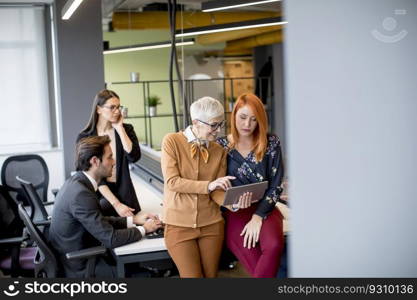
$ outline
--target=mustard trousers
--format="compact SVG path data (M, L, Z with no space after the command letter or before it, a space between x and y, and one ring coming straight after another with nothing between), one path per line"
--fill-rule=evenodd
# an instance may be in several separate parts
M213 278L217 276L219 261L222 250L224 235L224 220L210 225L196 228L183 227L166 224L164 234L166 247L170 255L177 267L181 278Z

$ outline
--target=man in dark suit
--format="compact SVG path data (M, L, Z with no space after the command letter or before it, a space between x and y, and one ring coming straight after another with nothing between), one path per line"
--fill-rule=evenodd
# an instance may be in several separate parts
M108 136L91 136L78 141L76 152L76 166L78 172L68 179L58 193L53 211L52 220L49 232L49 239L53 247L58 253L65 272L65 277L83 277L86 270L86 259L68 261L65 257L65 253L96 246L101 244L108 248L113 248L140 240L147 232L151 232L161 227L161 223L155 215L140 212L132 217L111 217L103 216L100 209L98 196L96 195L97 185L102 179L111 176L115 164L110 146L110 140ZM97 261L95 275L102 277L114 277L115 271L105 258L100 257ZM133 224L142 225L137 227Z

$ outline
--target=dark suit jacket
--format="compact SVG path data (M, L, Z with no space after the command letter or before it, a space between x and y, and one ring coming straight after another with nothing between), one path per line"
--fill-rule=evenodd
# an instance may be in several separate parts
M129 170L129 162L133 163L139 160L141 156L141 153L137 137L134 130L133 126L129 124L123 124L123 125L128 136L132 142L132 149L130 153L127 153L124 149L120 137L115 130L116 148L116 184L115 188L109 185L110 188L117 198L123 203L130 207L135 209L134 214L138 213L141 209L134 189ZM85 137L97 135L96 128L92 133L82 132L77 136L77 142L81 139ZM105 184L107 183L104 179L99 185ZM117 215L113 209L112 215Z
M127 224L126 218L118 217L106 217L101 214L99 204L99 200L89 179L82 172L78 172L66 181L56 197L49 233L49 239L52 246L57 252L65 271L65 276L70 277L83 277L86 269L86 259L81 260L67 261L64 255L68 252L74 251L96 246L103 245L107 248L112 248L140 240L142 236L140 232L137 228L126 228Z

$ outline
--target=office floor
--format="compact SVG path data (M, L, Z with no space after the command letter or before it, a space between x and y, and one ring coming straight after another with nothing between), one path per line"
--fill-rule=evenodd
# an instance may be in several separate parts
M228 270L220 270L218 273L218 277L221 278L251 278L251 277L246 271L240 263L237 263L237 264L234 269Z

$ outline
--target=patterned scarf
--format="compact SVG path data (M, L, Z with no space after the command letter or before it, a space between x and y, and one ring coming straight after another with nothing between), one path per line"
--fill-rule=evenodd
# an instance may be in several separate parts
M209 158L209 153L207 149L206 142L198 139L197 139L191 143L191 157L194 158L199 150L205 163L207 163Z

